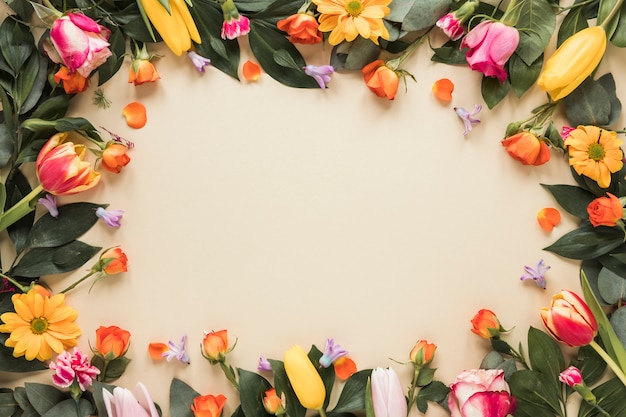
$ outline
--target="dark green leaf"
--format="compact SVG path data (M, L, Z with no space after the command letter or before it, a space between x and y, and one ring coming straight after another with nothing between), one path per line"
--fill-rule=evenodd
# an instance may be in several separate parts
M517 404L517 408L515 413L515 417L555 417L555 412L545 405L544 404L540 405L531 403L527 401L519 400L518 398Z
M555 30L556 22L556 16L548 2L545 0L524 0L521 4L521 12L516 26L520 31L520 38L516 53L527 65L531 66L542 55L552 36Z
M572 362L572 364L582 371L584 381L589 385L593 384L602 377L607 366L606 363L592 347L588 345L579 348L576 360Z
M533 86L541 71L543 62L543 54L538 57L531 65L526 64L519 56L517 53L514 53L509 60L508 65L508 69L510 77L510 81L514 92L519 99L529 88Z
M604 410L611 416L622 417L626 415L626 401L623 400L626 398L626 388L622 382L617 378L613 378L608 381L593 389L592 391L597 399L597 405ZM602 417L601 413L597 411L594 407L583 401L579 411L579 417Z
M156 33L147 27L140 13L138 3L134 1L131 2L118 12L112 14L111 16L115 22L121 26L124 34L133 39L139 42L153 42L160 39ZM153 39L152 33L155 35Z
M103 376L103 382L109 383L114 381L118 379L122 376L131 360L123 356L110 361Z
M6 91L4 87L0 85L0 104L2 104L2 112L4 117L4 123L7 127L7 131L13 136L15 135L16 126L14 120L14 114L12 105L9 99Z
M545 136L549 144L553 147L558 149L565 150L564 141L560 133L555 126L554 122L551 122L545 132Z
M270 383L264 378L258 374L238 368L239 378L239 391L242 411L246 417L267 417L269 416L263 405L263 401L264 393L272 387Z
M483 76L481 86L481 93L483 98L489 109L495 108L494 107L505 98L511 87L510 82L508 78L501 84L497 78Z
M0 169L5 167L11 158L13 153L14 144L12 136L8 129L6 124L0 124Z
M7 195L7 205L14 205L31 192L31 187L29 181L21 171L22 170L15 170L12 178L5 183ZM33 210L8 228L9 235L17 253L21 253L27 240L28 235L33 224L35 216L35 212Z
M609 118L606 125L609 126L617 122L621 116L621 112L622 108L621 102L617 96L616 92L616 88L615 81L611 73L606 73L595 81L607 92L610 102L610 111Z
M68 398L66 394L62 392L53 386L45 384L35 383L30 383L26 382L25 387L27 396L30 403L39 414L43 415L59 403Z
M435 372L437 370L430 368L422 368L422 369L419 374L417 382L417 386L419 387L423 387L429 384L433 381Z
M529 359L532 370L540 372L546 377L544 381L552 384L555 391L559 391L561 384L558 378L560 373L565 367L565 363L563 354L557 342L549 335L531 326L528 332L528 349Z
M278 395L280 396L283 394L285 395L287 415L291 417L304 417L306 413L306 409L301 405L290 383L285 371L283 362L275 360L269 359L274 377L274 385Z
M288 86L300 88L319 88L319 86L313 78L305 74L303 70L306 63L297 48L279 31L275 28L269 27L262 23L255 21L251 21L251 30L248 36L251 50L265 72L280 83ZM277 63L274 58L274 54L279 51L283 51L291 57L297 66L297 69L285 67Z
M12 70L12 74L16 79L20 73L23 66L29 58L35 51L35 45L33 36L27 26L13 19L5 19L0 28L0 50L5 61Z
M601 226L595 228L589 224L585 224L580 227L566 234L560 238L554 243L543 249L567 258L583 260L593 259L609 252L620 245L623 241L623 232L616 228L612 228Z
M349 70L360 71L366 65L377 59L381 51L381 47L370 40L359 37L352 42L344 42L334 47L331 56L330 64L338 71L344 69Z
M98 85L100 86L114 76L120 68L123 62L126 49L126 45L124 36L122 32L119 28L114 28L108 41L110 44L109 48L112 53L103 64L98 67Z
M9 271L11 275L29 278L35 278L44 275L58 274L73 271L82 266L90 259L97 254L101 247L94 247L79 241L72 241L62 246L49 248L37 248L30 250L22 257L17 265Z
M620 277L626 280L626 260L624 259L626 256L626 243L621 245L616 248L610 253L597 259L604 267Z
M371 374L372 370L370 369L366 369L355 373L346 381L336 405L332 411L334 413L356 412L365 408L365 393L367 381Z
M626 279L619 276L607 268L602 268L598 276L598 287L602 299L611 304L616 304L625 299L626 299Z
M20 109L20 114L23 114L31 110L39 101L48 80L48 75L47 71L48 63L48 59L34 52L28 60L26 65L16 83L16 96L19 97Z
M54 120L64 117L69 107L70 101L70 96L63 94L49 98L40 104L32 113L31 117L46 120Z
M585 17L583 8L579 7L570 10L565 17L559 27L558 35L557 40L557 47L561 45L565 40L581 30L587 28L588 26L587 18Z
M87 232L98 220L98 218L95 213L96 209L100 207L106 208L106 205L84 202L68 204L58 207L59 214L56 218L47 213L38 219L31 230L27 244L27 248L55 247L65 244L78 238Z
M587 206L596 198L594 195L580 187L569 185L551 185L541 184L544 188L548 190L563 209L573 215L582 219L587 219L588 217Z
M194 390L188 385L182 381L176 378L174 378L171 383L170 388L170 415L178 417L193 417L193 413L190 408L193 403L194 398L200 395L199 393Z
M621 48L626 47L626 8L622 7L619 14L618 21L615 31L610 38L610 42L614 45Z
M461 51L460 46L461 40L453 41L450 40L440 47L438 48L431 48L434 53L430 60L437 62L453 65L463 65L467 64L466 57L466 51Z
M33 7L29 0L7 0L6 2L17 14L22 21L30 21L32 16L33 11Z
M389 6L390 10L389 14L385 18L385 19L392 22L401 23L403 22L405 17L413 7L417 0L397 0L392 2Z
M427 412L428 406L427 401L438 403L441 405L446 398L450 390L446 385L439 381L434 381L422 388L421 388L417 395L416 405L419 411L423 414Z
M613 8L619 0L600 0L599 4L597 20L597 24L603 26L607 35L607 39L611 39L616 30L620 14L613 16L609 23L605 21L609 16Z
M439 18L446 14L450 7L449 4L450 4L449 0L420 0L414 2L410 10L406 14L402 20L402 30L408 32L424 30L434 25Z
M66 417L70 416L87 417L91 415L95 412L95 408L90 402L83 398L79 398L78 406L74 399L68 398L55 406L42 415L41 417Z
M605 89L597 82L591 78L588 78L564 99L564 106L565 114L571 126L586 125L606 126L609 121L611 116L611 98Z
M560 412L560 405L559 401L560 395L560 387L557 389L551 377L549 377L540 372L525 370L520 370L512 375L509 382L511 394L517 398L520 403L523 402L531 404L536 408L543 410L540 415L545 416L545 410L551 410L552 414L547 414L553 417L556 412L557 416Z
M251 16L252 19L260 19L274 22L280 19L296 13L303 4L303 0L274 0L264 9Z
M318 371L325 387L326 394L324 403L322 408L327 409L330 398L330 394L332 390L336 377L333 366L326 368L320 366L319 361L323 354L315 345L312 345L307 355L310 360Z
M5 372L17 372L21 373L26 372L30 372L48 369L46 365L36 360L30 361L25 360L24 357L15 358L12 354L13 353L13 349L4 346L4 341L8 337L8 333L0 337L0 361L0 371Z

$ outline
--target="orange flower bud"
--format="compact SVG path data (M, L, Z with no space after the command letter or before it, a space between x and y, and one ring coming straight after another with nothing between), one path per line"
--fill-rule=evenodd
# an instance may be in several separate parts
M121 357L125 354L129 346L129 340L131 335L129 331L122 329L117 326L100 326L96 331L96 351L106 359L111 360Z
M90 163L83 160L86 152L86 147L82 145L76 145L71 142L64 142L68 135L68 132L60 132L51 137L40 151L36 161L36 168L37 176L44 190L52 195L72 195L93 188L100 181L100 174L94 171Z
M543 208L538 212L537 216L537 220L540 226L543 230L548 232L553 230L554 227L560 223L561 217L560 213L557 209L553 208Z
M550 157L550 153L549 148L545 142L538 139L534 134L527 132L520 132L507 138L501 142L511 157L521 162L525 165L530 165L539 166L549 161Z
M501 331L503 330L499 321L495 313L487 309L481 309L473 318L471 321L473 327L471 331L483 338L488 339L498 337Z
M147 82L152 82L157 81L160 77L157 71L155 66L147 59L135 59L130 67L128 82L130 83L134 83L135 86L140 85Z
M285 413L284 409L284 405L281 399L277 394L275 388L272 388L264 392L263 404L265 409L268 414L277 415L283 414Z
M223 361L228 350L228 339L227 330L221 330L219 331L214 331L206 333L202 343L203 352L203 356L210 361Z
M108 275L111 275L127 271L127 266L128 260L126 254L118 247L114 247L109 249L100 255L98 264L99 268Z
M194 417L220 417L222 413L223 408L226 401L226 397L220 394L216 396L208 394L210 395L206 395L195 397L191 406Z
M130 161L130 158L127 154L127 147L119 143L111 141L106 146L102 154L102 158L101 163L102 167L108 171L115 173L120 173L123 167L127 165Z
M424 366L432 362L437 347L435 344L429 343L425 340L419 340L415 345L411 351L409 356L411 361L417 366L420 367Z
M290 43L311 44L321 43L322 39L322 33L318 30L319 24L313 15L306 13L297 13L277 22L277 28L282 31L286 32L289 36Z
M399 76L395 71L386 65L384 61L380 60L376 60L365 66L362 70L367 87L379 97L386 97L390 100L394 100L399 84Z
M57 84L61 84L64 90L68 94L74 94L82 92L86 90L89 84L89 80L83 76L79 72L70 73L68 68L62 65L59 70L54 75L54 80Z
M616 226L618 220L623 219L624 211L621 201L614 195L607 192L607 196L594 199L587 207L587 211L589 215L589 220L594 227L603 226L611 227Z

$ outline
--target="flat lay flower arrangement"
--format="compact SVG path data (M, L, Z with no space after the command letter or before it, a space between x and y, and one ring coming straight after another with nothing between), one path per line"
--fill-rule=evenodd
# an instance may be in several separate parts
M71 307L71 291L81 284L96 292L99 279L127 271L127 257L121 246L103 248L82 240L91 227L120 228L124 212L105 203L73 202L83 193L124 172L134 143L116 134L113 126L95 127L85 118L67 116L72 97L97 82L92 103L105 108L110 103L101 87L120 70L128 71L129 89L160 80L152 44L163 41L175 56L187 55L191 65L201 72L214 68L233 78L254 82L263 72L287 87L326 89L337 72L356 72L369 90L382 100L395 100L402 80L409 94L410 80L415 78L405 60L419 48L430 48L432 62L465 66L482 74L482 101L492 110L509 94L521 99L534 85L547 93L527 118L509 123L500 143L510 156L524 165L541 166L557 153L565 156L576 184L542 184L562 210L581 220L578 227L556 239L546 250L581 263L579 291L563 289L539 313L546 329L529 328L526 341L513 344L506 340L513 324L501 323L495 312L481 308L472 319L469 329L493 348L476 368L460 371L455 381L440 381L431 365L437 349L435 341L418 340L397 363L412 368L412 380L404 381L390 368L361 369L339 340L330 338L307 349L294 345L279 359L260 357L257 370L246 370L230 364L229 353L237 346L225 329L189 337L200 342L203 358L221 370L239 398L199 392L180 379L171 380L169 416L221 417L228 401L235 417L364 415L368 417L402 417L438 406L454 417L567 416L575 396L579 416L626 416L626 297L626 174L620 129L613 127L622 114L613 74L596 74L607 50L626 47L626 7L621 0L585 0L566 5L546 0L517 0L497 5L471 0L452 2L445 0L193 0L45 1L5 0L12 12L0 26L0 99L2 106L0 137L2 258L0 284L0 373L48 372L51 384L28 382L22 387L0 388L0 416L160 416L164 413L141 383L131 389L114 385L132 363L126 356L133 332L115 325L96 328L90 353L79 350L78 338L85 334L75 322L78 312ZM178 340L151 343L146 352L155 360L189 362L187 334ZM322 66L307 64L298 46L318 44L332 49L329 63ZM75 271L90 264L87 274L62 291L53 294L48 287L57 275ZM146 124L146 107L133 101L122 111L129 127L139 129ZM560 222L561 210L547 206L536 214L539 225L548 232ZM472 109L454 108L468 134L480 120L480 103ZM541 260L520 277L545 288L545 273L550 267ZM433 95L449 103L455 83L443 78L432 86ZM246 36L254 59L241 63L239 38ZM548 52L555 39L556 51Z

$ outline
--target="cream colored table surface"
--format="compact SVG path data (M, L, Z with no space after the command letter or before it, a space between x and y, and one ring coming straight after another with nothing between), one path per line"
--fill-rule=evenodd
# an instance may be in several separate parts
M129 272L101 280L89 294L89 283L68 294L67 303L77 309L83 333L79 345L87 352L99 325L118 325L132 332L128 371L116 384L131 388L141 380L168 416L171 378L180 378L202 394L226 394L225 416L232 414L239 399L220 372L201 357L200 346L204 331L226 329L237 348L227 357L231 365L255 371L259 356L282 359L283 352L294 344L322 347L329 336L348 350L360 369L393 366L408 387L413 370L392 360L405 361L416 340L426 339L438 345L435 362L436 377L448 385L461 370L478 367L490 345L470 332L470 319L481 307L494 310L506 328L514 328L506 339L516 347L531 325L543 329L537 312L560 289L578 290L578 264L541 250L577 224L566 212L561 223L551 234L541 230L534 217L539 209L557 204L539 184L573 183L564 157L553 150L551 162L541 167L526 167L509 157L500 143L508 122L525 118L545 97L536 87L519 101L511 94L495 110L482 109L481 122L464 138L463 125L452 107L472 108L480 102L480 74L465 68L432 63L425 44L403 66L417 77L417 84L409 79L406 94L402 84L394 102L373 96L358 73L336 73L327 90L300 90L282 86L264 73L256 83L237 82L212 67L200 75L185 57L175 57L161 46L150 51L164 56L155 62L162 79L137 87L127 83L128 61L104 89L113 106L100 111L91 103L94 86L73 100L71 111L136 143L131 162L120 175L105 172L98 188L60 202L79 200L110 204L110 208L126 210L121 229L112 230L99 223L83 240L104 247L121 245L129 257ZM178 340L187 333L191 364L153 362L146 351L150 341ZM120 113L128 101L142 100L148 111L148 124L138 131L127 127ZM519 279L525 264L533 265L541 258L550 266L546 291ZM431 94L432 83L445 76L456 84L451 104L441 104ZM82 275L78 273L44 278L57 292ZM326 64L330 48L304 50L309 64ZM606 58L598 74L606 73L617 60ZM433 405L427 416L446 415ZM35 378L49 383L50 374L42 373ZM16 382L10 376L0 375L3 384ZM244 61L250 57L243 39Z

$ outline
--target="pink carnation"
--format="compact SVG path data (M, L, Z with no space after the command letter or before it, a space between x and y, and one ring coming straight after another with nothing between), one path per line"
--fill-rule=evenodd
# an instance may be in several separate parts
M67 388L76 380L82 392L87 386L91 386L93 381L100 373L99 369L89 364L88 357L81 352L79 348L75 348L73 353L65 351L58 355L56 362L51 362L49 366L55 373L52 378L54 384L62 388Z

